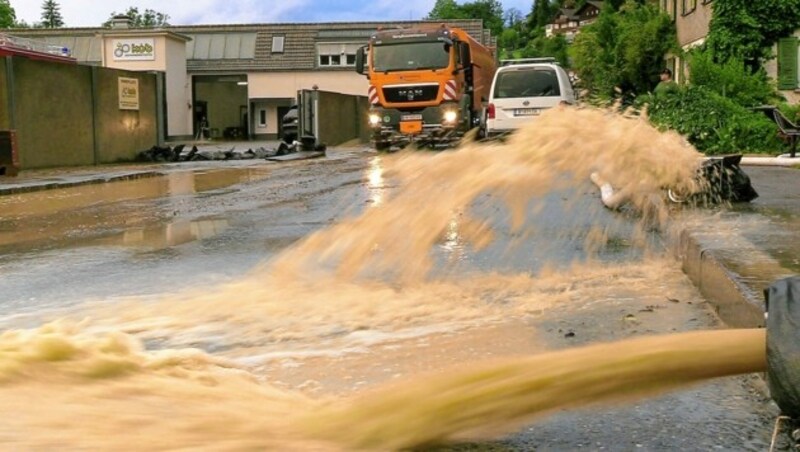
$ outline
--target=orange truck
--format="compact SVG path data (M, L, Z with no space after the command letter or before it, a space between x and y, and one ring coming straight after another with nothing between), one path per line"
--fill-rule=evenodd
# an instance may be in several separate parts
M459 140L469 130L479 126L496 68L496 58L492 51L474 39L462 29L442 24L409 28L379 30L372 35L367 46L361 47L356 56L356 69L358 73L366 75L370 83L368 94L370 105L368 120L376 150L386 150L393 146L414 143L435 147L450 145Z

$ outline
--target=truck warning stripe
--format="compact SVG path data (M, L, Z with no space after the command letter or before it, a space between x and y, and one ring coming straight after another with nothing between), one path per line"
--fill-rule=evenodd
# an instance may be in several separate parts
M448 80L445 85L444 98L444 100L455 100L456 98L456 82L453 80Z
M379 103L379 99L377 90L374 86L370 86L368 90L368 96L370 104L377 104Z

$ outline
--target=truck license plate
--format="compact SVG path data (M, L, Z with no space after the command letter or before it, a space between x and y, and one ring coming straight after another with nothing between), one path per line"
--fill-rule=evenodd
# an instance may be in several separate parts
M400 123L400 129L401 133L410 134L417 134L422 132L422 121L404 121Z
M515 109L514 111L514 115L517 116L530 116L537 115L540 113L540 109L534 108L524 108L520 109Z
M423 119L421 114L406 114L401 116L401 121L420 121Z

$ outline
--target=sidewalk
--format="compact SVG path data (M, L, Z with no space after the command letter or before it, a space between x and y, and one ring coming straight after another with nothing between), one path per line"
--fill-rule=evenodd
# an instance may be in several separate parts
M760 197L752 202L734 206L717 214L713 221L708 221L707 212L703 212L701 220L693 221L689 217L682 223L676 252L682 263L684 271L709 301L713 303L722 320L731 327L752 327L763 326L764 320L763 290L776 280L788 276L800 274L800 168L785 165L777 166L766 166L767 160L750 159L744 167ZM25 171L15 178L0 178L0 196L50 189L159 176L168 172L220 168L220 162L191 162L179 164L146 164ZM262 160L225 161L225 167L270 164Z
M759 196L754 201L733 206L719 213L714 221L688 222L680 234L680 241L677 252L683 263L683 269L703 294L714 306L722 320L731 327L758 327L764 325L764 301L763 290L776 280L787 276L800 275L800 168L788 166L763 166L766 161L751 163L743 166Z

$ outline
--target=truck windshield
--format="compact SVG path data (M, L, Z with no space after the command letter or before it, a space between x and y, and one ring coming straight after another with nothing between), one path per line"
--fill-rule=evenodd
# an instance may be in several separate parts
M439 42L422 42L410 43L390 44L382 45L373 47L372 52L373 70L377 72L383 72L428 69L439 69L448 67L450 60L450 44Z

